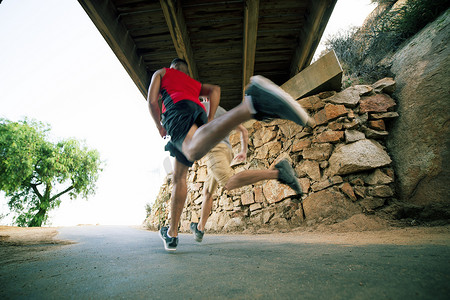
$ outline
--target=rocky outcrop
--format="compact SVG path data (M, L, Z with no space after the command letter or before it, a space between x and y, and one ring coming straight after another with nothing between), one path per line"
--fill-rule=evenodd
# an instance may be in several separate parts
M395 82L391 79L385 79L371 86L365 85L351 87L339 93L327 92L297 100L315 119L317 126L313 129L299 126L291 121L277 120L267 123L252 121L244 124L249 131L249 153L247 162L233 167L236 172L247 169L262 169L269 168L283 158L289 158L296 172L303 190L303 195L296 195L292 189L274 180L262 182L236 190L225 192L219 186L214 200L212 212L206 226L207 231L221 231L264 230L264 227L283 230L304 225L331 224L362 214L373 214L387 207L395 200L395 178L390 156L385 146L385 142L391 122L398 116L394 111L396 102L389 95L395 88ZM199 220L202 198L201 194L207 171L205 161L201 160L193 165L188 174L188 196L181 220L181 231L189 231L189 222L195 222ZM148 227L155 229L171 217L167 212L168 202L172 187L169 176L160 193L152 215L145 221ZM229 137L236 153L239 149L239 135L235 133Z
M387 140L397 175L397 190L401 200L419 207L435 207L435 213L427 213L427 217L436 218L441 217L450 218L450 185L447 181L450 177L450 132L449 128L450 112L449 96L450 92L450 49L447 44L450 37L450 9L426 27L398 51L391 59L392 71L396 76L397 88L395 96L398 102L398 111L401 116L394 124L390 135Z

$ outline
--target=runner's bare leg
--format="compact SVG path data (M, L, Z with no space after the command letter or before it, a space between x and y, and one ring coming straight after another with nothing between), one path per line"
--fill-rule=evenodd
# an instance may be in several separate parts
M207 189L204 189L203 199L202 203L200 220L198 224L198 230L203 231L205 230L205 226L211 212L212 208L213 201L212 198L212 193L208 192Z
M278 179L279 170L273 169L269 169L267 170L245 170L238 173L234 175L229 179L224 188L227 190L230 190L255 183L263 180Z
M255 183L264 180L278 179L279 170L274 169L270 169L268 170L245 170L238 173L234 175L229 179L224 188L226 190L230 190ZM201 212L201 217L197 229L204 232L206 223L210 215L213 203L212 198L213 195L205 189L204 191Z
M178 237L178 227L181 216L184 206L187 195L187 177L188 167L177 160L175 160L174 170L173 177L173 190L171 198L171 216L169 229L168 234L172 237Z
M201 158L223 139L235 128L240 124L248 120L253 119L247 104L244 102L239 105L218 118L215 119L210 122L199 127L193 125L187 135L182 145L182 151L189 161L195 161Z

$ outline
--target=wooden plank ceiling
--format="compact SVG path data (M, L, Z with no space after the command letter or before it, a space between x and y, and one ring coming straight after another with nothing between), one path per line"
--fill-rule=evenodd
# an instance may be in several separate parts
M243 89L252 75L257 74L265 76L280 85L309 65L337 0L286 0L282 1L266 0L234 0L224 1L202 0L78 0L146 99L149 82L153 72L163 67L169 67L171 60L176 57L183 58L189 62L191 77L205 83L218 84L221 88L221 106L229 110L242 100Z

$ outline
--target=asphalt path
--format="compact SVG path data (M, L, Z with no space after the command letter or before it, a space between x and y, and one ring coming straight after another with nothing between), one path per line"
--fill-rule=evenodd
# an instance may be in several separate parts
M27 259L12 259L0 265L0 299L450 299L450 253L448 245L366 245L362 246L313 243L281 239L274 240L271 236L254 238L246 235L206 235L203 243L196 243L191 235L181 234L177 251L173 253L166 252L157 233L136 228L121 226L82 226L61 228L57 238L73 240L75 244L51 247L45 251L36 251Z

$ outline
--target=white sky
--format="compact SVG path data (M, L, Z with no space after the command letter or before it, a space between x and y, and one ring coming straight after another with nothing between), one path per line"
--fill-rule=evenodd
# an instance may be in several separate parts
M3 0L0 7L0 117L15 121L28 117L50 124L52 137L59 139L71 137L84 141L90 149L97 149L106 164L97 184L97 193L87 201L83 199L70 200L64 197L60 207L50 212L50 224L54 226L67 226L81 224L123 224L128 225L141 224L145 217L145 203L153 203L165 176L163 161L169 154L163 151L164 141L160 138L148 111L145 100L90 19L77 1L45 0ZM342 28L347 29L351 26L359 26L374 7L369 0L338 0L324 35L324 39ZM0 214L8 211L4 194L0 192ZM10 225L12 218L5 218L0 224Z

